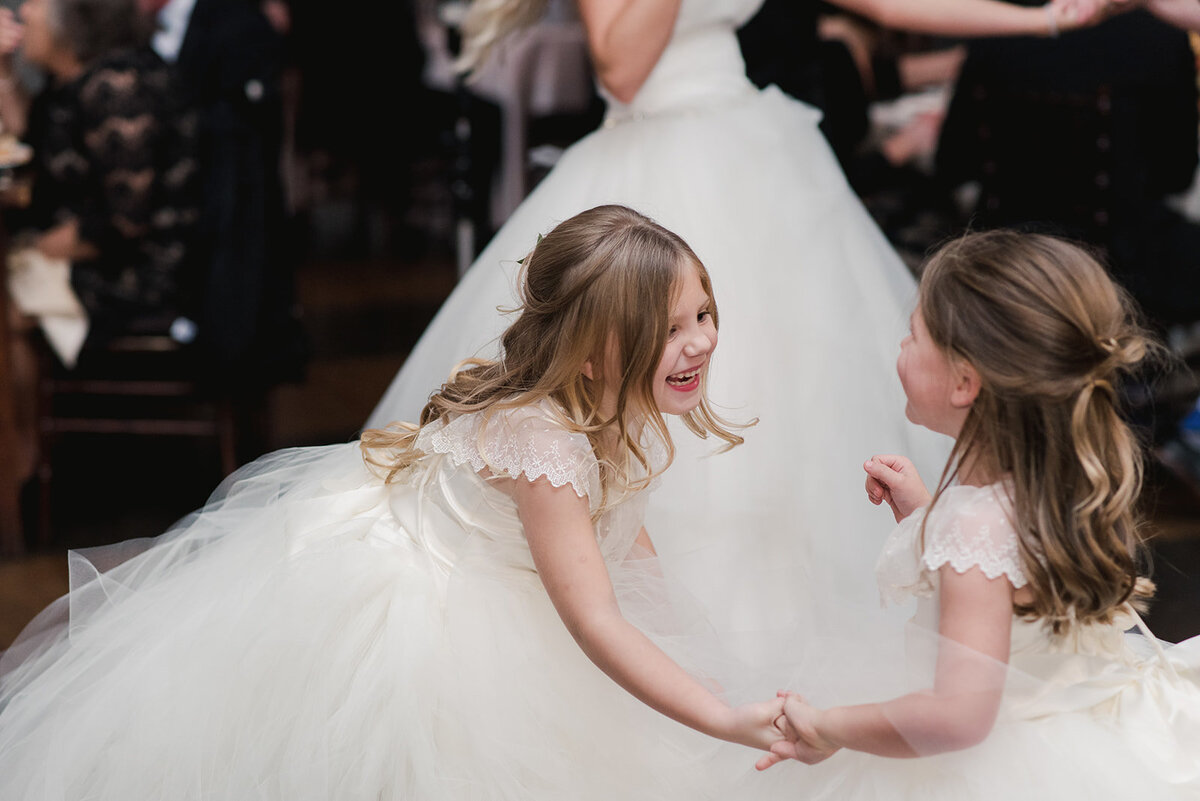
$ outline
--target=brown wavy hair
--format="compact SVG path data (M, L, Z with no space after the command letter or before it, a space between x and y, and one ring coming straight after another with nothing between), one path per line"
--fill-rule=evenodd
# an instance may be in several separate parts
M367 462L384 469L389 481L423 455L413 446L418 428L455 415L519 407L550 398L565 430L587 434L600 464L604 509L626 491L641 489L674 458L674 445L653 398L654 376L665 348L671 311L685 270L695 270L708 297L714 325L720 323L709 277L700 260L682 238L632 209L616 204L589 209L557 225L522 261L519 316L501 336L501 356L494 361L470 359L460 364L424 407L417 426L407 422L363 433L361 443ZM726 422L712 410L703 386L699 405L681 418L687 429L704 439L713 434L730 448L744 441L734 430L745 426ZM652 465L641 438L646 430L665 446L667 457L664 465ZM616 412L605 418L599 407L605 386L617 385ZM591 380L581 372L587 362L594 366Z
M1142 445L1120 414L1119 380L1162 350L1141 325L1135 304L1086 250L1057 238L1002 230L969 234L942 247L925 266L919 286L920 311L932 341L952 358L965 359L978 373L982 387L967 416L931 504L931 509L965 464L1012 479L1013 522L1033 601L1013 607L1017 615L1046 621L1055 633L1066 632L1074 622L1108 622L1122 603L1148 599L1154 586L1139 576L1144 559L1136 510L1143 473Z

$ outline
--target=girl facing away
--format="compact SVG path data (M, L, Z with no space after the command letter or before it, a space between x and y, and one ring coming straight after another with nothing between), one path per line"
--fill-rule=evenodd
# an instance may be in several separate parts
M681 238L626 207L603 205L557 225L524 260L520 314L504 334L502 356L462 366L431 398L418 424L365 432L360 443L273 453L233 475L204 508L155 541L125 544L75 561L73 590L32 624L0 663L0 798L27 801L329 799L697 799L714 794L714 766L726 764L731 779L742 756L705 735L765 750L778 740L783 698L734 708L718 697L704 627L669 599L642 518L646 494L673 456L663 414L678 415L695 434L736 446L739 434L711 411L703 389L717 336L717 311L705 268Z
M786 693L785 716L794 742L777 744L760 769L788 756L815 764L843 749L865 753L839 755L811 770L812 799L1175 799L1200 797L1200 638L1166 648L1150 634L1136 612L1154 589L1140 574L1139 521L1134 511L1143 472L1138 440L1119 414L1118 380L1158 350L1137 325L1131 302L1090 255L1059 239L1001 231L965 236L940 250L923 270L916 309L897 364L910 420L956 440L948 463L932 497L907 458L876 455L865 464L868 499L891 508L899 524L887 540L875 571L886 600L920 599L906 643L910 665L925 659L934 679L918 690L881 703L820 708ZM886 761L868 756L929 758Z

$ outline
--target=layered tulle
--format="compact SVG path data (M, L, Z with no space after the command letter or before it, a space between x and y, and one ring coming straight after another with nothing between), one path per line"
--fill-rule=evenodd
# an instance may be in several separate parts
M512 559L510 540L464 531L431 506L424 518L428 539L452 544L450 564L435 555L404 523L417 490L412 483L386 486L364 466L357 444L278 453L240 471L199 512L159 539L92 553L73 556L73 592L53 607L5 655L0 682L0 797L32 801L76 799L420 799L703 798L712 795L714 777L750 772L752 752L708 739L659 715L627 694L589 662L560 620L535 573ZM719 687L719 671L739 679L692 604L669 590L656 560L629 558L609 565L623 612L693 673ZM439 457L446 471L431 481L485 482Z

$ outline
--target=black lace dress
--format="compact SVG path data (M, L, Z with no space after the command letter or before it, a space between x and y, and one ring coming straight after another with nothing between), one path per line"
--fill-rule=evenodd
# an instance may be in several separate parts
M171 70L149 47L115 52L90 65L76 80L49 85L32 103L27 140L35 149L32 203L18 221L20 227L41 233L73 218L78 221L80 239L97 249L98 257L72 263L72 286L91 317L92 341L125 329L134 321L187 313L195 291L189 240L197 219L196 116L181 105Z

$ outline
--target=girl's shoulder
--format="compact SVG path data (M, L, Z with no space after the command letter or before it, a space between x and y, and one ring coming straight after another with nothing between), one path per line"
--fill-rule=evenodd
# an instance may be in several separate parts
M1007 485L1003 482L983 487L956 485L945 489L932 509L926 506L899 523L887 541L876 569L880 590L885 600L898 604L911 595L924 596L934 592L937 571L947 564L960 574L978 566L989 579L1004 575L1015 588L1023 587L1027 582L1022 566L1017 534L1010 521L1011 501Z
M525 479L531 481L544 477L556 488L570 484L580 497L599 498L600 468L587 434L569 429L566 416L551 399L543 399L526 404L461 414L423 426L415 441L416 448L425 453L446 454L458 465L469 465L474 471Z
M1010 487L1005 481L981 487L958 485L947 488L938 502L928 514L924 530L922 561L927 570L935 571L948 564L960 574L978 566L989 579L1005 575L1016 589L1028 583L1022 568L1018 535L1012 523L1012 509Z

